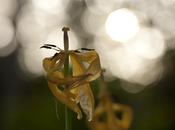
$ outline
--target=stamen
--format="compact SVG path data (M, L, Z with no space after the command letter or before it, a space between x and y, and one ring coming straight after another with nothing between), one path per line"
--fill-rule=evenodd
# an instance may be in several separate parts
M93 51L96 49L83 48L80 49L82 50Z
M44 44L44 45L39 48L42 48L51 49L55 50L59 52L60 51L61 51L63 50L55 45L51 44Z

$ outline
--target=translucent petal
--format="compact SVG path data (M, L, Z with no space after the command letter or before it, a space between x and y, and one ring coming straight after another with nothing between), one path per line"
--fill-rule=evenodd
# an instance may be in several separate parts
M80 102L80 105L83 111L86 115L89 121L93 120L92 119L92 115L94 108L94 98L89 84L88 83L84 83L86 84L81 85L78 87L72 90L72 92L76 93L77 97L77 101ZM71 53L70 55L72 63L73 71L73 76L77 76L81 75L85 73L85 67L82 62L82 61L76 53Z

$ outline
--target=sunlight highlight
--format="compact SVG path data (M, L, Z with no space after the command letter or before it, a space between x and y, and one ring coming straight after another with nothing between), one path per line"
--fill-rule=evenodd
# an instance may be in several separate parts
M156 53L156 48L152 50L146 50L146 51L145 55L141 56L141 55L136 53L133 49L133 51L129 50L133 48L129 48L124 44L116 44L116 42L115 41L111 41L107 38L103 37L104 38L99 37L101 38L95 40L94 47L99 54L102 66L106 71L104 72L106 73L113 76L113 77L117 77L124 80L125 81L136 84L146 86L155 82L159 80L163 72L163 67L160 61L160 53ZM143 90L139 87L137 88L133 87L133 91L137 92L137 90L139 91ZM153 55L153 54L155 50L156 55ZM145 56L149 57L147 58L143 57ZM114 78L108 77L110 78L109 80Z
M130 40L128 44L125 44L126 47L131 51L137 55L142 57L144 58L153 59L158 58L164 54L166 49L163 35L159 30L152 28L142 28L136 36L131 40Z
M8 55L15 50L16 46L15 47L13 43L13 46L12 44L14 37L14 29L11 19L7 18L9 17L0 16L0 26L1 24L0 33L0 56L6 56Z
M143 85L148 85L156 81L160 76L162 72L162 68L160 62L159 64L158 59L156 60L152 60L146 59L136 55L133 53L127 50L124 46L121 46L108 53L108 57L114 57L112 61L112 64L110 64L109 68L113 75L130 82L133 83L135 83Z
M121 42L125 42L132 38L133 37L137 34L139 30L139 26L138 19L135 14L131 11L127 9L123 8L118 10L117 10L109 14L108 19L107 17L106 23L105 25L107 34L114 40Z
M93 13L95 14L99 14L104 15L106 12L106 14L110 12L114 9L121 6L126 0L85 0L88 10L89 10Z
M61 10L65 9L69 1L70 0L32 0L33 5L37 8L47 12L50 13L56 14L57 13Z
M1 38L0 43L0 48L2 48L8 46L12 40L14 35L14 30L11 20L7 17L0 17L0 26L1 24L0 33L0 40Z

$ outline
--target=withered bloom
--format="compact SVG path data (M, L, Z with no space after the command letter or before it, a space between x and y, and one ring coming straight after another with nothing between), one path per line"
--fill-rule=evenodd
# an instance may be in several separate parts
M95 110L93 119L90 123L91 130L128 130L128 129L130 126L132 119L132 110L129 106L120 104L118 103L113 103L109 97L108 95L103 95L103 97L101 97L100 102L96 109ZM121 116L117 116L117 113L121 114L119 115Z
M90 82L98 78L101 74L101 70L99 57L96 51L92 49L80 48L82 49L76 50L69 50L68 53L72 66L72 75L66 77L65 78L64 73L65 51L64 51L54 45L46 44L42 46L42 48L53 49L58 51L54 56L46 58L43 61L43 66L47 74L47 77L48 85L51 91L58 101L62 102L66 105L72 110L77 113L77 118L81 120L82 116L81 108L86 115L89 121L93 120L92 119L94 108L94 99L92 91L90 86L89 83Z

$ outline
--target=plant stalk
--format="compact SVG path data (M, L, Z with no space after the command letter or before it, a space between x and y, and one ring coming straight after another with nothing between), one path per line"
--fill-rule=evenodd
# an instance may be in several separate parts
M68 32L70 29L67 27L63 27L62 31L64 32L64 39L63 37L64 45L65 56L64 69L64 77L70 76L69 75L69 52L68 54L69 49L69 45ZM71 114L69 109L65 104L65 130L71 130ZM66 85L65 88L67 87Z

